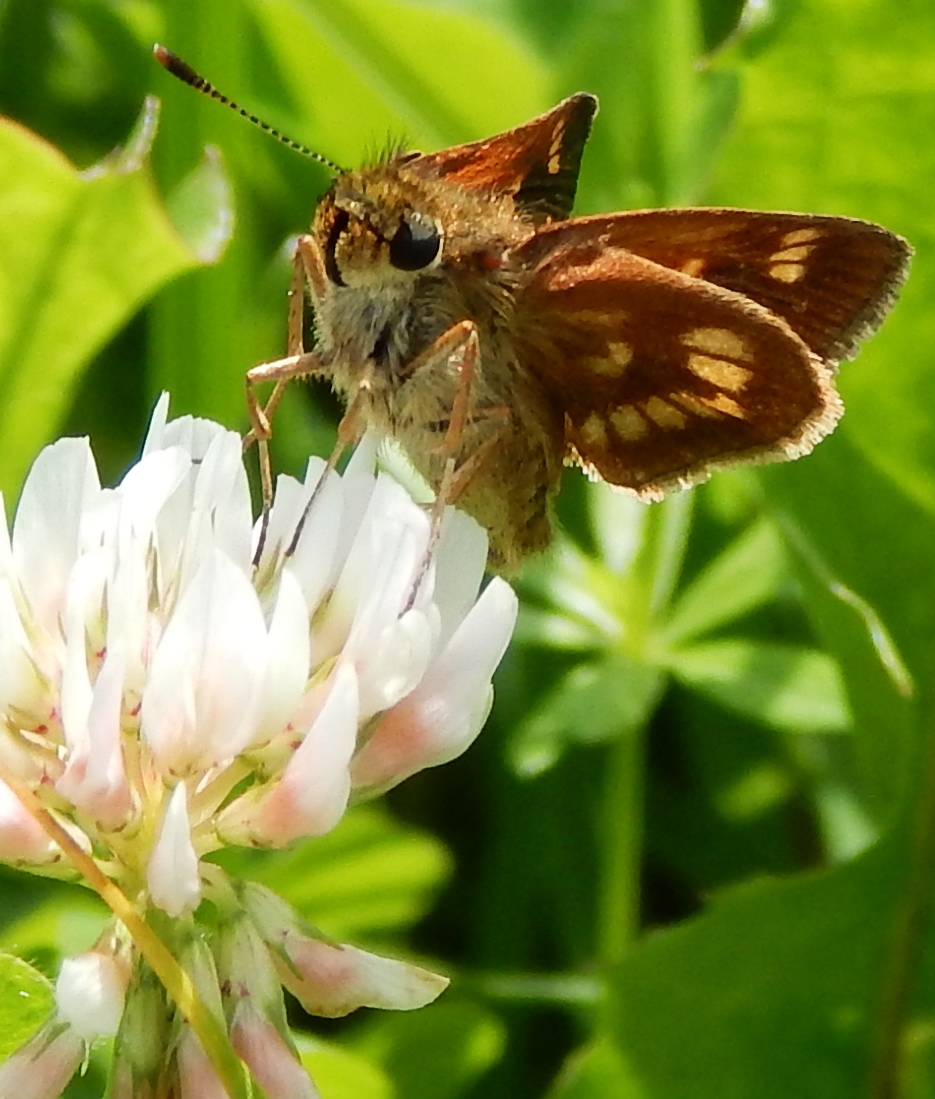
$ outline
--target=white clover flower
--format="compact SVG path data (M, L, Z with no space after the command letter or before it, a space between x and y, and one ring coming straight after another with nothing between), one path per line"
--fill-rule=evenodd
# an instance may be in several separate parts
M342 477L312 458L304 483L281 477L267 525L254 524L239 437L206 420L166 421L167 399L158 404L140 460L114 490L101 487L87 440L63 439L41 452L25 483L10 537L0 530L0 776L0 860L45 874L75 875L74 866L22 803L27 790L133 904L143 919L159 908L159 926L179 930L169 949L190 959L197 989L270 1096L316 1094L295 1057L282 1010L280 981L287 980L310 1010L337 1015L362 1004L409 1009L434 999L446 982L421 969L326 941L272 894L232 883L203 857L229 843L275 848L333 829L352 800L383 791L414 772L458 756L477 735L491 704L490 680L516 621L516 598L504 581L494 578L480 595L487 539L473 521L449 508L433 551L430 518L387 476L374 473L373 443L360 446ZM111 1094L143 1092L173 1056L179 1096L224 1094L207 1053L182 1016L165 1032L165 997L124 928L113 925L112 948L65 963L57 1018L0 1069L0 1078L12 1094L19 1070L33 1072L40 1056L52 1083L38 1095L56 1096L81 1058L85 1042L115 1029L126 987ZM192 938L199 904L207 897L230 918ZM208 960L191 945L210 941ZM81 1021L97 999L96 1022Z

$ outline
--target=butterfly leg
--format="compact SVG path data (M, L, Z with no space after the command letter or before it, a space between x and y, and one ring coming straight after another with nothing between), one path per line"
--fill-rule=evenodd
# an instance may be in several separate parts
M457 501L494 451L500 438L497 421L505 422L511 416L507 408L479 408L476 403L476 373L480 351L477 329L473 322L466 320L451 327L410 363L399 397L401 407L410 405L405 390L410 385L415 393L420 390L434 392L438 401L447 408L447 416L436 423L439 429L444 428L444 436L431 453L443 462L437 481L428 542L408 599L407 607L413 604L440 536L441 524L445 508ZM477 444L464 456L469 428L481 422L495 424L493 432Z

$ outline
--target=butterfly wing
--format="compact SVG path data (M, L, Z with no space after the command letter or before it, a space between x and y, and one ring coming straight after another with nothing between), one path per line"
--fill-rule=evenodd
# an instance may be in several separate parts
M840 217L759 212L726 208L691 208L640 211L576 220L576 233L607 237L620 247L668 268L742 294L784 319L815 353L830 363L853 356L859 342L878 328L907 273L911 249L906 240L870 222Z
M512 195L518 208L539 223L569 217L573 205L582 155L597 107L597 98L585 93L580 93L564 100L551 110L512 130L480 141L459 145L430 154L423 154L406 161L407 168L463 187Z
M712 469L741 462L778 460L806 454L835 424L842 410L828 367L785 322L748 297L645 259L617 243L614 218L579 220L545 230L518 250L533 271L516 298L521 363L565 413L567 456L591 473L649 499L706 478Z

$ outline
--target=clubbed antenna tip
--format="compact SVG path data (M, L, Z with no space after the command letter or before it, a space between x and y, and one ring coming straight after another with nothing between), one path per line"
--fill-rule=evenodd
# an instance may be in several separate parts
M213 85L198 74L189 64L165 47L158 43L153 45L153 54L158 63L172 75L202 93L224 104L282 143L296 151L322 164L337 174L341 174L345 171L334 162L317 152L290 138L243 108L216 89Z

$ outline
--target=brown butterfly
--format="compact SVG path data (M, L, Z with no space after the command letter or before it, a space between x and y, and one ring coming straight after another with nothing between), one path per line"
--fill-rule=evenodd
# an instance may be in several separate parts
M492 567L509 570L550 541L549 507L565 463L577 463L589 474L649 501L702 480L719 467L800 457L833 429L843 409L832 380L835 366L882 322L906 273L911 249L905 240L874 224L841 217L705 208L651 210L570 219L583 150L598 105L595 96L577 93L524 125L490 138L428 154L404 153L357 171L338 170L297 250L297 289L307 288L315 316L316 347L302 351L300 310L293 309L289 358L260 366L248 374L255 438L268 438L270 416L286 378L316 373L328 377L349 402L339 435L347 443L367 426L396 439L444 501L455 501L489 530ZM158 46L157 57L175 76L224 100L185 64ZM253 385L270 379L281 383L264 410L252 395Z

